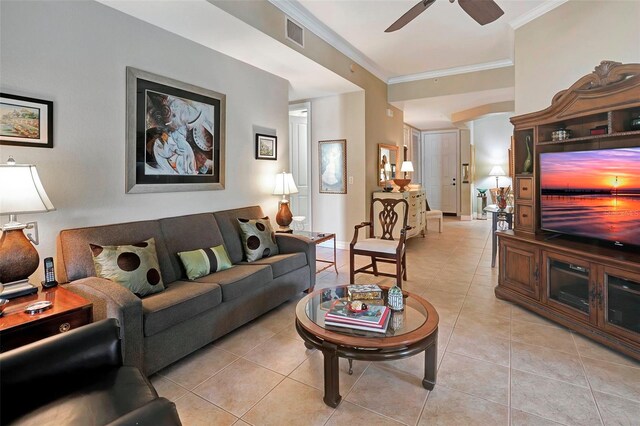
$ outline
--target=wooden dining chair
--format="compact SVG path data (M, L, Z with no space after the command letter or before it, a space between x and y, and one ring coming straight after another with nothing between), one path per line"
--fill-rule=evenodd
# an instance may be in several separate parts
M370 220L355 226L354 236L350 246L350 282L354 283L355 274L362 273L378 276L396 277L396 286L402 287L402 279L407 280L406 267L406 239L408 208L408 202L403 199L387 199L373 198L370 209ZM396 265L396 273L379 272L377 263L389 263ZM355 255L368 257L372 260L368 265L355 269ZM359 233L360 229L369 227L368 238L360 238ZM395 228L399 226L399 237L395 239L393 235ZM377 203L381 204L377 217L374 217ZM375 236L377 228L380 235Z

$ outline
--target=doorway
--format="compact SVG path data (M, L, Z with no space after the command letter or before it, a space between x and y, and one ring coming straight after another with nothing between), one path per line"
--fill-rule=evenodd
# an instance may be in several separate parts
M297 194L290 194L291 210L294 216L304 216L305 218L302 224L305 230L312 230L312 224L311 170L311 168L311 109L311 105L308 101L304 103L289 105L289 142L290 162L289 167L299 191Z
M421 154L422 184L426 191L427 198L430 208L458 215L458 166L459 148L458 130L445 130L443 131L431 131L422 133L422 139Z

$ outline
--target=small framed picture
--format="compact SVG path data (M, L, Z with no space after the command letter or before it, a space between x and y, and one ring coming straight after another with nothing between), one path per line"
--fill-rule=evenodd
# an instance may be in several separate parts
M49 101L19 96L0 93L0 145L9 145L33 147L53 148L53 102Z
M255 157L256 159L271 160L277 160L277 138L276 136L261 134L256 134L256 152Z

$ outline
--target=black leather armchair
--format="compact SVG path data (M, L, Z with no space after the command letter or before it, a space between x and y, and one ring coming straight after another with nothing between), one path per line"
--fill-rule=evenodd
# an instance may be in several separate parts
M181 425L174 403L160 397L139 369L122 365L122 355L118 322L114 319L107 319L0 354L0 425L15 424L60 425Z

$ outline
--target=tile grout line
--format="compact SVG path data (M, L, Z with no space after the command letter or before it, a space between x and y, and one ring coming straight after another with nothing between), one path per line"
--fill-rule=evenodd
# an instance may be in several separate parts
M588 388L600 420L601 424L604 425L604 421L596 398L594 392L593 388L590 381L585 367L581 356L576 343L574 334L575 333L571 332L571 337L575 347L576 351L578 354L578 359L582 368L583 373L585 378L587 382Z

